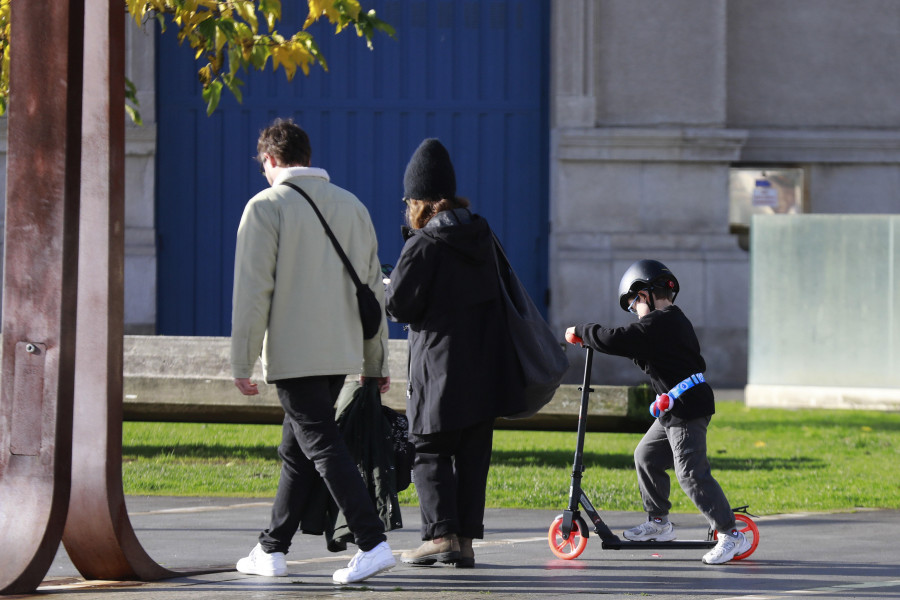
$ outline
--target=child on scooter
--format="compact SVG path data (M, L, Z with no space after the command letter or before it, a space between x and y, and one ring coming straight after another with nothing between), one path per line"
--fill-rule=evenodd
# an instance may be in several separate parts
M734 514L718 482L713 478L706 452L707 427L715 410L713 392L703 375L706 367L692 323L673 302L680 288L677 279L666 266L656 260L639 260L628 268L619 284L619 302L622 309L637 314L639 320L627 326L613 329L587 323L568 328L567 335L574 334L587 346L603 353L631 358L649 377L657 395L649 410L656 419L635 449L634 458L643 505L649 520L622 533L625 538L634 541L673 541L677 536L668 517L671 504L669 500L670 480L666 470L673 468L683 490L718 533L718 544L702 557L705 564L723 564L750 549L751 543L736 527Z

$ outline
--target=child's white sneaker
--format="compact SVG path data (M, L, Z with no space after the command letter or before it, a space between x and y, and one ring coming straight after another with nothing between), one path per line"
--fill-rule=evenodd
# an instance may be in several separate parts
M702 557L702 562L708 564L722 564L731 561L735 556L748 551L751 547L751 541L746 538L743 533L735 529L728 533L717 533L718 542L715 547Z
M250 553L248 557L243 558L238 561L236 567L239 572L252 575L273 576L283 576L287 575L287 569L284 552L266 553L263 549L260 544L257 544Z
M355 583L366 579L377 574L391 569L396 565L396 561L389 546L386 542L381 542L378 546L367 552L359 550L346 567L338 570L333 574L333 581L340 584Z
M677 539L672 522L663 523L655 519L651 519L644 523L623 532L623 537L628 540L633 541L650 541L665 542Z

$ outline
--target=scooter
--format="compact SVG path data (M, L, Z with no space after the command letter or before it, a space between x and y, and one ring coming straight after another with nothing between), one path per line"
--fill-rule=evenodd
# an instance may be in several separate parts
M577 440L567 509L552 522L548 534L549 545L554 555L565 560L575 559L585 550L589 535L588 527L579 510L579 505L592 523L594 531L601 539L603 549L619 550L629 548L654 549L706 549L714 547L717 543L716 530L709 529L706 540L666 541L668 542L622 540L609 529L580 486L585 468L583 462L583 451L586 431L590 389L593 349L586 346L586 358L578 425ZM759 544L759 529L747 511L748 505L733 509L739 530L751 541L750 550L735 556L733 560L741 560L750 556ZM570 343L583 345L582 340L573 334L566 334L566 340Z

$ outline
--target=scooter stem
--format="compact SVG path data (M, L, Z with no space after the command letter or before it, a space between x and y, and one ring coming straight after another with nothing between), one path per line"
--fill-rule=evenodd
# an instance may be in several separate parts
M593 348L585 347L586 351L584 376L581 391L581 398L578 423L576 449L574 457L572 475L572 492L570 496L570 510L577 510L581 492L580 482L584 471L583 456L583 451L586 434L588 410L589 406L589 395L593 391L590 387L590 380L592 368Z

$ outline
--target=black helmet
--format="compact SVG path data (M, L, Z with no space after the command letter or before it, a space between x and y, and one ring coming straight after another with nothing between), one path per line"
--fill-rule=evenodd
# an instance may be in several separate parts
M650 288L664 288L672 291L672 298L673 302L680 289L679 283L673 273L660 261L645 259L636 262L627 269L620 282L619 289L620 306L627 312L629 303L628 298L638 291Z

